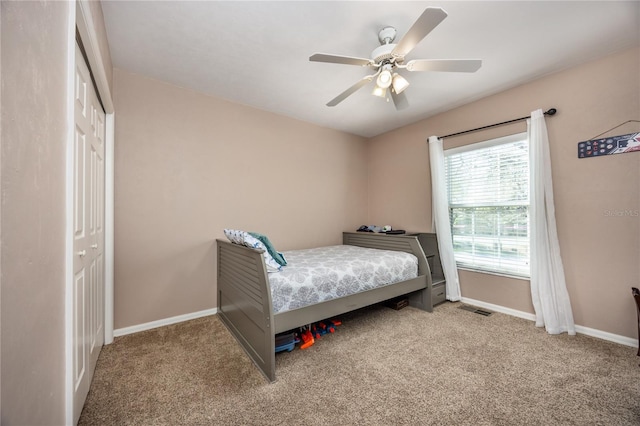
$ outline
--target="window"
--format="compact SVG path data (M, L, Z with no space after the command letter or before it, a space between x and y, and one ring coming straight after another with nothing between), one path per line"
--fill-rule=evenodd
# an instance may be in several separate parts
M445 151L445 175L448 189L449 211L455 257L458 267L475 270L525 277L529 277L529 159L527 134L523 133Z

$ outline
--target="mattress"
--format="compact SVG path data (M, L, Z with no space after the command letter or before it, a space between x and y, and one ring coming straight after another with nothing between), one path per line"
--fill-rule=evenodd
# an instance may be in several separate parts
M283 252L288 264L282 271L268 274L272 298L273 313L277 313L292 310L407 280L418 277L418 259L412 254L404 252L382 250L346 245L339 245L309 249Z

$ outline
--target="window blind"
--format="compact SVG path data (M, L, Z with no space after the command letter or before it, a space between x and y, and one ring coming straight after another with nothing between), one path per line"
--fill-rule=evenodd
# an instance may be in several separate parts
M529 167L528 144L525 133L483 145L475 149L445 151L445 174L448 190L449 210L455 258L459 267L525 277L529 277Z

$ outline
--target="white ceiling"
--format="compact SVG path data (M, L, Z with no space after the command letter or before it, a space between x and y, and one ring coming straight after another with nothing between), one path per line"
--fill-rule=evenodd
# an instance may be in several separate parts
M388 1L106 1L102 3L113 65L118 68L140 74L231 101L362 136L369 137L377 135L551 73L636 45L640 44L640 2L598 1L418 1L410 2ZM370 69L357 66L311 62L307 59L315 52L368 58L372 50L379 46L378 31L385 26L393 26L398 30L397 43L427 6L443 8L449 15L405 59L483 59L483 65L477 73L401 72L411 84L406 93L410 106L402 111L396 111L392 103L371 95L373 82L333 108L325 104L369 73Z

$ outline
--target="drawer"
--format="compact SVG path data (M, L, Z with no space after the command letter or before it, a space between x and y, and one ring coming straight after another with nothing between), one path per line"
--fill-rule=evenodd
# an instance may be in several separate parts
M432 287L432 303L434 306L437 304L444 302L446 299L446 292L445 283L441 283Z

